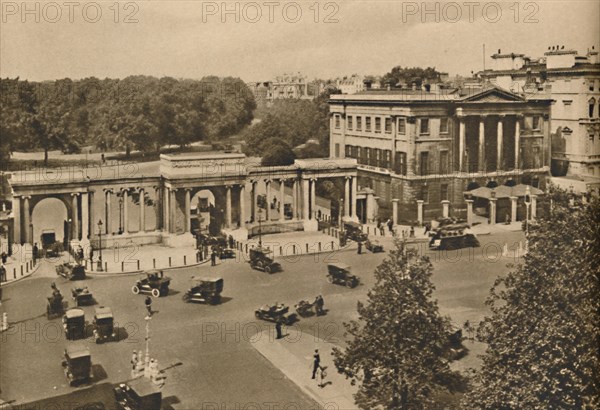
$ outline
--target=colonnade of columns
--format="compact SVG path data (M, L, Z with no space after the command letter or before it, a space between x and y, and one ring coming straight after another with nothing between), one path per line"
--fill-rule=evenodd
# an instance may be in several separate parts
M487 115L479 115L478 149L477 154L477 172L486 172L486 121ZM465 167L467 159L466 122L467 116L458 116L459 122L459 142L458 146L459 152L459 171L464 172L471 171ZM498 115L496 130L497 139L496 154L496 166L497 170L502 170L504 160L509 153L505 155L504 150L504 124L506 115ZM520 154L520 133L521 135L520 123L523 115L515 115L515 129L513 137L514 139L514 160L515 168L519 168Z

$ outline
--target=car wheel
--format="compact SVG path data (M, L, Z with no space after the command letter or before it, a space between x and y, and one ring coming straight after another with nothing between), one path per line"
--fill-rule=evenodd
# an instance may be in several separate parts
M140 293L140 290L138 286L133 286L132 289L133 294L137 294L136 295Z
M355 286L353 281L348 281L347 283L346 281L346 286L349 288L353 288Z
M162 293L158 290L160 289L152 289L151 293L153 297L157 298L160 297L160 293Z
M265 266L264 270L265 272L270 274L271 272L272 274L272 268L269 266Z
M332 284L334 283L334 281L332 277L330 276L328 276L327 279L328 282Z
M262 318L260 317L262 316L258 313L260 312L255 312L255 317L258 319Z

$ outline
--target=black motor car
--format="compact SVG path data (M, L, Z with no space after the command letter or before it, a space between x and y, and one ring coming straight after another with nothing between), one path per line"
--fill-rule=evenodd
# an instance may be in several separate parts
M146 277L137 280L134 286L132 286L132 292L135 294L150 294L154 297L166 296L169 292L170 278L164 277L162 271L150 271L146 273Z
M92 293L87 286L82 287L76 287L72 289L72 297L74 300L76 306L93 305L95 301Z
M374 253L382 252L384 251L383 246L378 240L370 239L368 239L365 243L365 245L366 249Z
M115 396L119 410L161 410L162 394L158 386L154 385L150 380L142 377L121 384L115 388Z
M85 338L85 328L86 330L85 314L83 310L77 308L73 308L66 311L63 317L63 326L66 338L69 340L74 340L82 338Z
M288 325L294 323L297 317L295 313L289 314L289 307L283 304L275 304L273 305L267 305L259 307L255 312L255 317L259 319L274 322L281 322Z
M363 242L368 239L368 235L362 231L362 225L358 223L354 222L344 222L345 238L357 242Z
M93 321L93 331L96 343L99 343L107 341L114 340L116 336L114 325L114 318L111 309L108 307L100 306L95 309L95 313Z
M212 305L220 304L221 298L221 293L223 290L224 282L222 278L210 279L200 279L192 278L193 282L192 287L183 295L183 300L187 302L191 302L208 303Z
M72 344L65 349L64 356L62 363L66 376L69 381L70 387L78 383L90 381L93 377L92 370L91 356L88 348L83 345L77 344Z
M273 273L281 270L281 265L268 256L271 252L269 249L260 247L258 248L251 249L249 253L250 257L250 261L249 262L252 268L257 270L261 270L267 273Z
M432 231L429 246L431 250L447 250L458 249L468 247L479 247L480 244L475 234L470 230L470 226L466 223L445 225Z
M360 282L359 278L355 275L351 274L351 267L348 265L340 263L333 263L328 265L328 273L327 278L330 283L343 285L352 288L356 287Z
M84 265L79 264L63 263L57 266L56 265L56 270L57 274L69 280L81 280L86 279L86 274Z

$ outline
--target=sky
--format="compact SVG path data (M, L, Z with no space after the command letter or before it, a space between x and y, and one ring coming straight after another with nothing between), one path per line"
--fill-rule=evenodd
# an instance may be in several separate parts
M239 77L246 81L266 81L280 74L300 72L308 77L326 79L355 73L381 75L398 65L405 66L435 67L440 71L465 75L491 64L490 56L497 51L523 53L534 58L542 56L549 46L564 46L584 54L593 46L600 50L600 1L477 2L423 2L375 0L364 1L352 0L331 1L323 0L232 2L189 0L152 1L89 1L66 0L30 2L0 0L0 76L38 81L65 78L123 78L133 74L199 79L206 75Z

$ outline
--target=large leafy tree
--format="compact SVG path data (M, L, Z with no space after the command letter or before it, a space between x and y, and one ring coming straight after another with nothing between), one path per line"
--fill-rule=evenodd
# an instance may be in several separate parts
M409 86L414 83L419 87L423 84L434 81L439 81L440 77L440 73L435 68L429 67L424 69L419 67L405 67L397 66L392 68L390 72L386 73L381 80L384 84L389 82L393 86L399 83L403 83Z
M488 345L482 368L474 380L474 388L464 399L464 407L482 409L600 409L600 362L599 358L600 334L600 269L600 205L597 199L588 204L570 200L565 192L553 191L544 217L529 225L528 250L523 264L516 267L505 277L498 279L493 288L488 302L492 314L484 320L480 328L479 339Z
M345 349L334 349L335 364L339 371L359 384L359 390L355 397L356 404L364 409L382 408L389 409L429 409L433 403L435 394L448 389L448 382L454 377L448 366L448 345L449 321L440 315L436 301L432 297L434 287L431 281L432 265L427 257L417 255L414 250L407 249L404 243L396 239L395 246L384 261L375 271L376 284L368 293L367 304L358 303L359 320L345 323L346 331L351 337Z

